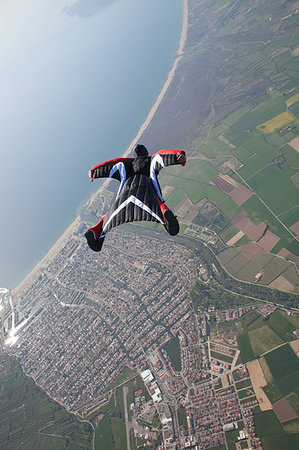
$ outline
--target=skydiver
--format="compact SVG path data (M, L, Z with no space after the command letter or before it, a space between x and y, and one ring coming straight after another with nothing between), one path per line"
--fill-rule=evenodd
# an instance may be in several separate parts
M150 157L145 146L141 144L137 144L134 149L135 158L116 158L96 165L87 173L93 182L93 178L101 178L106 177L118 179L120 184L116 199L109 212L104 215L96 225L88 229L85 234L89 247L94 251L98 252L101 250L106 233L113 227L123 223L130 222L136 220L148 220L157 222L163 224L168 233L173 236L177 235L179 231L179 224L177 218L173 213L166 205L162 196L161 189L157 177L162 168L169 165L180 164L184 166L186 162L186 156L184 151L180 150L161 150Z

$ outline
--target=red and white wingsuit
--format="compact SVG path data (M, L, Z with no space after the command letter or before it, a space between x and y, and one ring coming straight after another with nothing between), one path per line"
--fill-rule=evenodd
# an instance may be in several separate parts
M115 201L108 213L104 215L96 225L87 230L85 234L89 247L95 251L100 251L102 247L105 235L110 229L123 223L146 220L153 221L163 224L170 235L176 235L179 231L179 225L177 220L173 213L165 204L157 177L161 169L170 165L180 164L184 166L186 162L185 152L181 150L162 149L150 157L145 146L138 144L134 150L136 158L117 158L95 165L89 172L92 182L94 178L113 178L119 180L120 184Z

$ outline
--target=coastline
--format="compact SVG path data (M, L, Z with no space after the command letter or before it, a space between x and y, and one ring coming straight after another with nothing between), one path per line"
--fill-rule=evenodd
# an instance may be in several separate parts
M127 157L132 152L134 147L150 124L162 101L173 79L179 63L182 58L187 37L188 23L188 14L189 10L188 5L188 0L183 0L183 20L179 46L177 52L177 56L168 74L168 76L155 102L145 120L142 124L133 140L125 151L122 156ZM19 283L17 287L12 290L12 296L17 297L22 296L22 292L29 288L30 285L38 275L40 271L47 263L50 260L54 257L67 242L78 227L81 221L79 213L74 221L69 226L40 261L36 264L29 274ZM88 202L102 190L103 190L109 181L107 178L104 182L94 194L92 194Z

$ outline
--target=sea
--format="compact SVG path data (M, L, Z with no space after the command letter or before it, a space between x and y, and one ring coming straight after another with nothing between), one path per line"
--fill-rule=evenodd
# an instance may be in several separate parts
M92 165L122 155L146 118L162 87L177 55L183 18L183 0L26 0L0 0L0 287L14 289L47 252L75 218L79 210L100 185L90 182L87 174ZM148 149L153 153L158 149Z

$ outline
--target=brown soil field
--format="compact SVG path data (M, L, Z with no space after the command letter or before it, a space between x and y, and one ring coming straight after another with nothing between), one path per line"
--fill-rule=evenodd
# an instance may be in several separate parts
M248 243L238 247L242 252L242 253L250 259L251 259L255 258L258 254L262 252L262 249L258 244L254 243Z
M270 231L268 230L264 236L258 241L258 244L266 251L270 251L277 243L280 239L280 238Z
M289 145L298 152L299 152L299 136L296 137L287 144ZM298 49L299 51L299 47L298 45Z
M299 339L298 339L294 341L289 342L291 343L290 344L293 350L296 354L298 357L299 359Z
M273 406L273 410L275 413L280 422L284 422L297 418L296 412L294 410L285 398L284 398L276 402Z
M249 189L245 186L242 185L240 186L232 192L230 194L230 198L239 206L240 206L251 197L254 193Z
M275 279L269 286L270 288L274 288L285 292L289 292L293 291L295 287L281 275Z
M293 56L295 57L299 55L299 45L295 47L292 52Z
M266 227L265 223L261 222L260 224L256 225L247 217L247 212L243 211L235 217L232 221L236 226L248 236L251 240L255 240L259 238L263 233Z
M289 228L296 233L298 236L299 234L299 221L298 221Z
M277 255L282 257L285 258L289 255L290 252L288 250L284 248L282 248L277 254Z
M271 403L265 394L262 388L268 384L266 380L262 369L260 365L259 360L255 360L246 364L250 377L253 388L256 395L257 400L258 400L261 411L264 411L272 409Z

